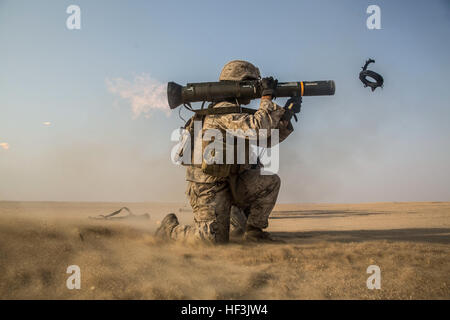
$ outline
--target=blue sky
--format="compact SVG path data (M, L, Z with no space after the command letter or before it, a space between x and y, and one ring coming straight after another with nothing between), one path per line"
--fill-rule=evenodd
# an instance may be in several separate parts
M118 78L133 80L135 76L145 74L162 83L173 81L180 83L217 80L222 65L233 59L246 59L257 65L264 76L274 76L281 81L334 79L337 87L335 97L305 97L299 124L295 124L296 130L281 147L281 202L450 201L450 92L448 88L450 33L450 5L448 1L165 1L40 1L0 0L0 143L9 143L9 149L0 148L0 200L169 201L184 201L184 169L172 166L168 155L174 143L170 141L170 132L183 124L176 111L169 115L156 109L147 117L133 118L129 103L108 91L106 80ZM377 61L369 67L385 76L385 87L373 93L359 82L358 73L368 57ZM66 9L71 3L81 7L81 30L68 30ZM372 3L381 7L381 30L368 30L366 9ZM51 126L42 125L50 120Z

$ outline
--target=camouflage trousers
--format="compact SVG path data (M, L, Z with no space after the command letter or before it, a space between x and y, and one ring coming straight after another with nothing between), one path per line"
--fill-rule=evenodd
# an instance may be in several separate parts
M222 181L214 183L202 183L189 181L187 192L194 215L194 225L178 225L172 230L171 237L176 240L204 240L214 243L223 243L228 242L230 230L230 212L233 205L239 207L245 215L246 219L246 224L263 229L267 228L269 216L276 202L278 196L280 185L280 178L276 175L261 175L259 170L246 170L237 176L235 187L235 194L238 199L233 198L233 194L228 181ZM232 210L238 214L240 210ZM242 222L241 217L235 217L239 220Z

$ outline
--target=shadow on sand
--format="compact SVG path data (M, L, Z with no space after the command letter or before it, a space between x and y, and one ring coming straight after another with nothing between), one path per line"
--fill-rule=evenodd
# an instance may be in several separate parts
M290 219L313 218L327 218L342 217L361 216L365 216L381 214L386 214L390 212L371 212L361 211L339 210L311 210L305 211L293 210L291 211L273 211L273 212L269 219Z
M383 240L392 241L404 241L432 243L450 244L450 228L409 228L407 229L368 230L333 231L319 231L297 232L272 232L271 234L276 238L292 243L312 243L320 241L347 242L357 242Z

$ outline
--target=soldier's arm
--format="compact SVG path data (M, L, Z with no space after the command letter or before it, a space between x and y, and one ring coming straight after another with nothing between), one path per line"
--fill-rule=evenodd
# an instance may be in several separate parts
M283 115L285 111L286 110L272 101L271 100L272 96L267 96L262 99L261 98L261 103L264 100L269 100L281 114L280 119L276 128L277 129L279 130L279 141L280 143L286 139L294 130L294 129L290 120L289 121L283 120Z
M293 126L290 120L288 121L280 121L279 126L279 142L281 142L287 138L294 130Z
M265 136L269 137L272 129L280 129L280 139L281 137L281 130L285 130L284 126L280 128L280 121L284 113L284 109L271 101L271 96L263 96L261 99L259 109L253 114L241 113L243 114L234 114L218 117L215 120L216 125L223 130L232 130L232 134L239 137L253 140L257 140L259 133L261 138ZM266 129L263 131L259 130Z

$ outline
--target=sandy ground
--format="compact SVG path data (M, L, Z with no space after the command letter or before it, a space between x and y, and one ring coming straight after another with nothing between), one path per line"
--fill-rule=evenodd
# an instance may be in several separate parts
M182 222L190 222L193 214L187 206L174 204L132 203L0 202L0 299L296 299L450 299L450 203L385 203L328 205L316 204L278 205L271 216L269 232L286 243L264 244L249 244L235 238L230 244L218 246L169 244L160 242L152 236L159 220L168 212L176 212ZM96 221L87 217L111 212L127 205L136 214L148 213L152 217L148 220ZM81 290L69 290L66 286L67 275L66 270L69 265L78 265L81 270ZM368 290L366 284L369 275L365 271L370 264L381 268L381 290Z

